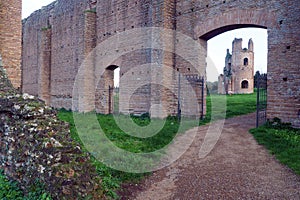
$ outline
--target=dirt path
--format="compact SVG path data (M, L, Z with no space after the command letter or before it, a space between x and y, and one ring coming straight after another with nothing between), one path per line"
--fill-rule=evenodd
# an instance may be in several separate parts
M193 143L187 152L179 159L171 165L163 169L156 172L140 184L127 186L128 192L122 194L124 199L150 200L169 199L183 200L210 199L291 199L300 200L300 176L295 175L292 171L278 162L274 157L270 156L265 148L257 144L254 138L247 131L255 126L255 114L251 114L243 116L227 119L220 139L211 153L203 159L198 157L199 151L207 130L209 126L204 126L194 130L199 131Z

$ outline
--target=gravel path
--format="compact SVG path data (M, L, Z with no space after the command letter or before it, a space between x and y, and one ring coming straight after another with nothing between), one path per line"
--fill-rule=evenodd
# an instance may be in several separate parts
M291 170L281 164L272 156L270 156L265 148L257 144L254 138L247 131L255 126L255 114L251 114L228 119L226 120L222 134L214 149L203 160L198 157L199 151L207 130L208 126L192 129L198 132L196 137L193 143L187 152L179 159L171 165L155 173L138 185L134 184L126 186L128 190L126 193L121 193L124 199L150 200L169 199L187 199L191 200L206 199L279 199L300 200L300 176L295 175Z

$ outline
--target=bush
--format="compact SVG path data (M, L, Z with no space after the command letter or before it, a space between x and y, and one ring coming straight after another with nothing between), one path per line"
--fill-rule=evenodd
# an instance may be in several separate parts
M23 194L22 190L18 187L17 182L14 182L7 179L8 178L4 176L3 170L0 170L0 199L5 200L19 200L23 199Z

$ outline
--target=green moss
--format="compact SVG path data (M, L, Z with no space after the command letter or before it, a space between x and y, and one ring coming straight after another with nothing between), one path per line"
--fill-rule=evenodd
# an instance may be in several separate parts
M86 10L85 9L84 13L96 13L96 8L92 8L94 9Z
M45 27L43 27L42 26L41 31L46 31L52 28L50 24L49 26Z

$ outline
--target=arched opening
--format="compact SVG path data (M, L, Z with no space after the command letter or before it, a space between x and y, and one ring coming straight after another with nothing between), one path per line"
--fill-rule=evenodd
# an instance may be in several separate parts
M249 82L247 80L243 80L241 83L241 88L244 89L248 89L249 85Z
M228 89L222 88L224 89L218 88L219 93L228 93L225 91L230 91L235 94L252 93L254 92L254 73L258 70L261 74L267 72L268 39L268 34L266 29L251 27L253 28L244 28L228 31L214 37L207 41L207 58L212 62L207 62L207 80L210 82L216 82L215 85L219 85L219 87L227 86ZM241 83L244 80L248 80L248 90L242 90ZM219 81L218 77L221 73L223 75L224 83L216 83ZM212 70L216 67L217 71Z
M256 61L258 56L265 56L271 65L275 63L281 63L278 61L273 61L276 60L277 51L279 52L279 47L273 46L274 42L273 38L274 38L275 31L278 27L278 17L276 12L269 12L263 9L250 9L246 11L241 9L237 8L231 10L228 12L222 12L222 14L217 14L208 18L199 18L198 23L194 29L194 39L198 38L201 45L202 45L203 49L204 56L202 56L201 60L205 61L207 54L205 54L210 47L209 42L210 39L214 39L215 36L228 32L232 30L238 30L242 28L258 28L265 31L267 47L266 49L267 53L263 54L258 53L258 51L254 48L255 56ZM273 104L267 104L267 97L272 96L271 91L267 92L266 88L263 93L264 97L260 98L264 101L263 105L268 105L264 106L262 115L267 116L270 118L272 114L269 115L266 110L273 112L276 108ZM250 81L246 76L239 80L235 77L232 78L238 81L236 86L240 88L241 81L246 78L249 82L248 85L249 89L240 89L243 91L249 91L251 87L253 87L252 81ZM253 75L255 71L260 71L266 74L267 70L263 70L267 65L268 63L259 66L257 61L253 72ZM275 88L274 81L269 81L273 77L268 77L268 82L270 88ZM241 66L241 70L245 70L249 69L249 67ZM260 44L260 41L254 40L254 44ZM271 68L272 75L277 69ZM223 59L221 60L222 63L221 66L225 65ZM243 62L241 57L240 62L242 66ZM259 107L257 106L257 113L259 113ZM202 62L201 65L205 66L205 62ZM207 71L209 72L210 68L208 66ZM248 66L252 62L248 61ZM279 117L282 114L278 114ZM267 86L265 84L265 89Z
M100 113L107 114L118 113L119 111L119 88L120 70L119 66L115 65L109 65L105 70L97 86L96 93L96 111Z
M111 65L106 68L106 74L109 76L105 77L105 80L108 84L108 114L118 113L119 111L119 84L120 74L120 70L119 66L115 65Z
M241 94L246 96L237 96L242 99L245 98L245 100L240 101L240 105L235 105L235 108L239 107L239 110L248 110L255 113L255 106L257 102L256 91L257 91L254 87L254 74L257 70L261 73L267 73L268 42L268 34L266 28L244 28L231 30L215 36L211 38L207 41L207 58L213 61L211 62L207 62L207 85L217 85L218 88L214 94ZM230 99L234 99L236 97L232 97L227 101L228 105L227 108L229 113L233 113L234 111L230 109ZM208 98L212 97L213 93L210 90L210 95ZM251 108L247 101L252 101ZM231 48L227 54L225 50ZM217 68L217 72L211 70ZM239 49L239 52L234 50ZM222 74L222 76L218 75Z
M248 58L244 58L244 63L243 61L245 67L246 66L248 65Z
M119 113L119 100L120 94L119 96L120 92L120 67L114 69L114 83L113 100L113 111L111 112L115 113Z
M266 26L251 24L231 24L233 25L222 26L205 33L198 38L205 40L209 40L213 38L214 37L226 32L238 29L245 28L261 28L265 29L267 28ZM204 30L206 30L205 28Z

